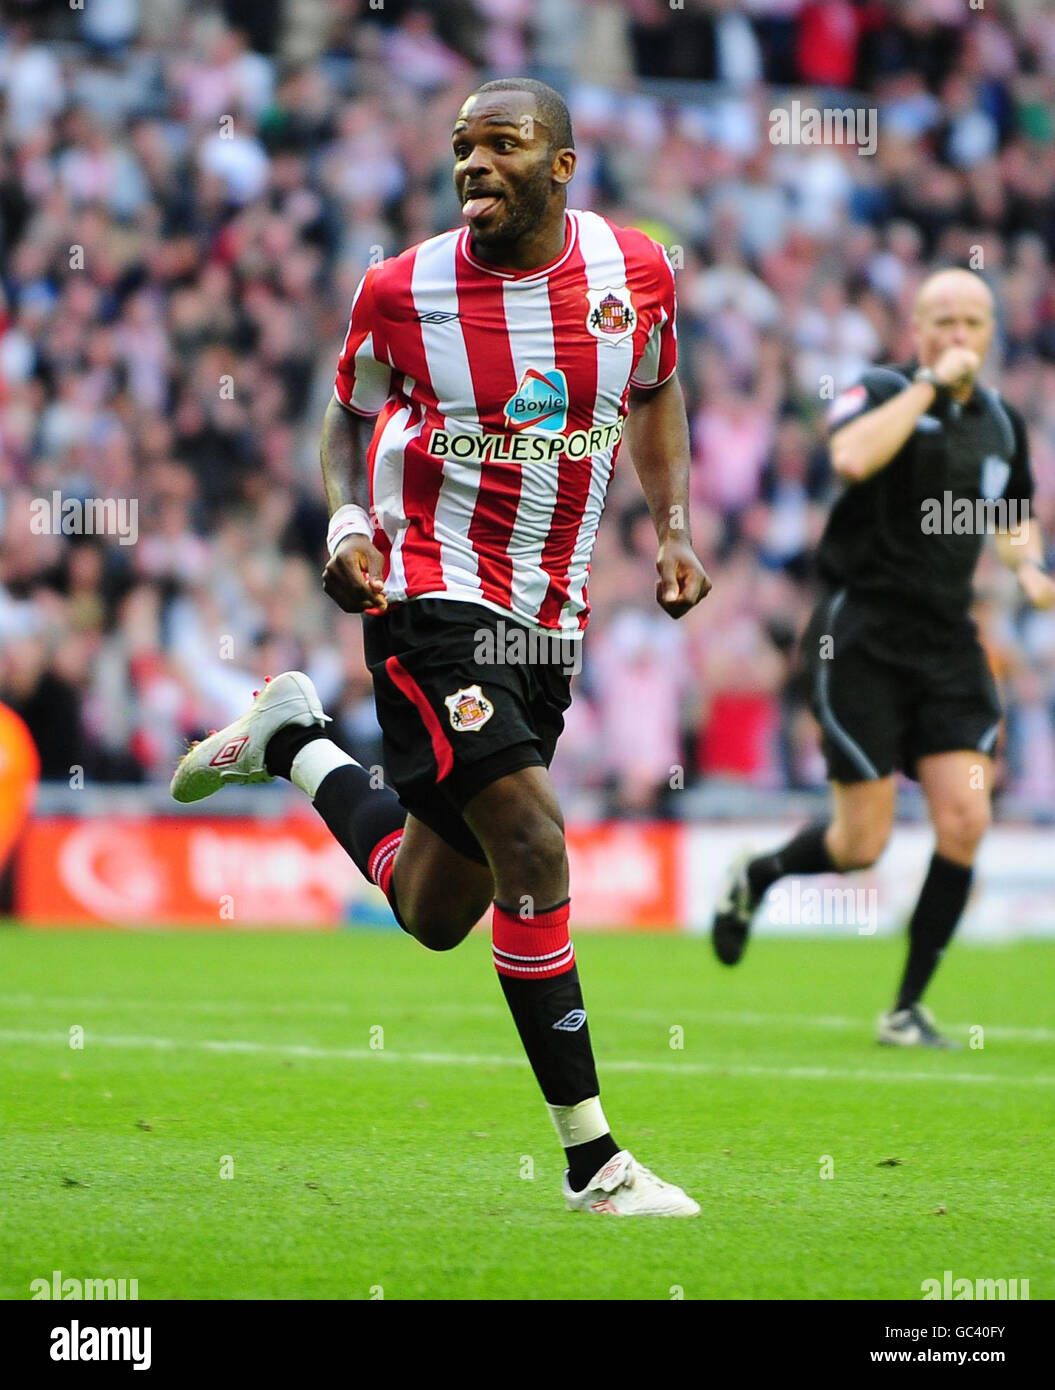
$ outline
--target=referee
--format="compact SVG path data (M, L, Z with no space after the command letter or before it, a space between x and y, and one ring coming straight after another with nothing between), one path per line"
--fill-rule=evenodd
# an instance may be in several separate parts
M967 270L949 268L926 279L916 300L912 329L916 358L906 365L876 367L834 402L828 416L832 468L845 486L831 513L817 556L825 589L802 642L832 793L831 818L805 828L775 853L740 857L732 867L711 928L714 948L722 963L734 965L743 955L752 919L769 887L785 875L851 871L873 865L887 843L894 819L897 769L921 783L936 838L935 850L909 925L909 950L893 1008L879 1018L879 1042L907 1046L949 1047L920 1001L967 902L976 850L990 820L992 761L1001 714L995 686L969 612L973 576L985 533L992 530L1000 559L1014 570L1027 600L1044 609L1055 603L1055 583L1044 569L1042 536L1029 514L1033 488L1024 423L1016 410L977 378L994 333L994 302L985 281Z

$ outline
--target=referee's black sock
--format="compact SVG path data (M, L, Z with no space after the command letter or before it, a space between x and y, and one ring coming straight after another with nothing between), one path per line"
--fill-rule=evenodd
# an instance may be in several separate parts
M932 857L927 875L909 925L909 952L896 1004L898 1010L908 1008L918 1002L933 975L966 905L972 879L972 867L964 866L935 853Z
M811 824L802 830L785 846L773 853L759 856L749 862L746 872L752 898L752 906L757 906L770 886L783 876L790 874L812 874L839 871L830 856L825 843L828 822Z

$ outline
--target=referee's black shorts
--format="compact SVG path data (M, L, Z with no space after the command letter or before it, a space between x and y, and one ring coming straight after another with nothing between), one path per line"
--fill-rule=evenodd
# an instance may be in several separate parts
M822 745L830 780L847 783L883 778L898 769L918 781L916 767L919 757L967 749L991 755L997 738L1001 711L995 683L971 619L943 624L934 616L843 589L826 593L813 613L801 646L809 679L811 707L822 728Z
M483 865L489 862L478 840L461 817L464 807L476 794L499 778L531 765L549 767L563 726L581 639L540 638L513 620L481 605L455 600L422 598L394 605L381 615L363 615L365 657L372 676L376 710L382 731L384 774L406 808L457 851Z

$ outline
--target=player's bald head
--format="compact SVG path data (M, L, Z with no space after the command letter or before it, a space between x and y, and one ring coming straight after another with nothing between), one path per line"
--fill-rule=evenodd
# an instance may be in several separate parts
M955 267L940 271L928 277L919 288L914 305L914 316L917 320L932 317L938 312L954 305L958 308L984 312L990 320L994 314L994 301L992 293L985 281L973 271Z

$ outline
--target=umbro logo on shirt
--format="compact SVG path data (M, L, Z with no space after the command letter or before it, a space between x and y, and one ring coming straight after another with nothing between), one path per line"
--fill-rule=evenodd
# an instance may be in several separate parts
M417 320L422 323L432 325L438 325L457 320L459 316L458 312L438 311L429 311L416 313Z

